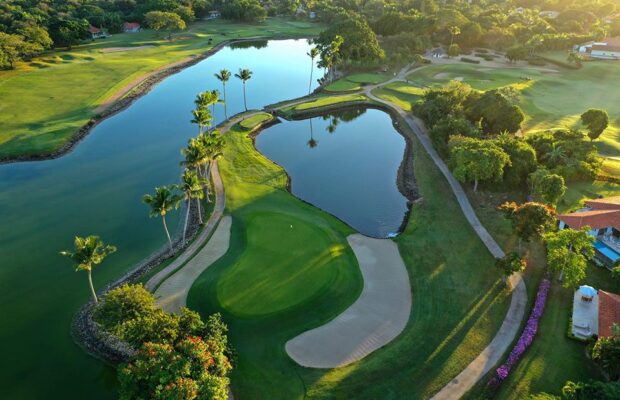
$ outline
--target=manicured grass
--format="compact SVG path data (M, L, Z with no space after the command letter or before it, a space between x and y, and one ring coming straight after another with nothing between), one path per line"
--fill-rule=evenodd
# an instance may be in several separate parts
M358 83L352 82L345 78L343 78L332 83L327 86L323 89L328 92L345 92L356 91L361 89L361 85Z
M283 108L282 111L287 114L297 111L306 111L319 108L336 105L342 103L349 103L362 102L367 100L366 96L362 94L353 94L349 95L327 96L318 97L315 99L306 102Z
M328 85L323 89L329 92L346 92L360 90L363 85L376 84L382 83L390 79L392 77L388 74L372 73L359 73L357 74L353 74L338 80Z
M374 89L372 93L378 97L396 104L404 110L409 111L412 109L412 104L419 100L424 93L425 89L402 82L393 82L381 88Z
M397 241L408 268L413 290L413 307L406 330L393 342L359 362L347 367L331 370L304 369L298 366L285 354L284 343L302 331L325 322L342 311L359 295L362 285L355 259L344 239L351 230L333 218L296 199L285 190L286 178L282 170L261 156L252 146L251 140L237 128L226 135L227 148L220 164L226 190L228 211L234 217L231 247L226 256L204 273L194 285L189 295L189 306L205 314L220 311L229 325L231 340L239 355L238 364L232 376L235 397L286 399L313 398L400 399L405 398L427 398L448 382L489 343L502 322L509 303L508 293L502 289L499 275L493 267L493 259L468 225L446 182L420 146L414 146L417 178L424 201L415 205L407 228Z
M266 113L259 113L257 114L252 116L248 118L241 121L239 125L243 128L247 130L251 130L252 129L256 126L262 123L271 119L272 117L270 114Z
M322 29L321 24L293 22L278 18L270 18L262 24L237 24L219 20L193 23L187 31L177 34L171 42L149 30L134 34L118 34L106 39L75 47L70 51L51 52L29 63L20 63L15 71L0 71L0 125L4 128L0 132L0 157L53 151L63 145L94 114L93 110L120 89L140 77L171 63L204 53L212 47L226 40L245 37L314 36ZM100 52L104 48L141 46L154 46L137 50L107 53ZM212 44L207 43L212 38Z

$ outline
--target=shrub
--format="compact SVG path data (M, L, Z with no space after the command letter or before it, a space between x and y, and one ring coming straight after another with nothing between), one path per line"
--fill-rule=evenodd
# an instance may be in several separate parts
M543 60L536 58L531 58L527 60L528 64L534 66L544 66L548 64Z
M478 60L473 59L465 57L461 57L460 60L463 62L475 64L480 64L480 61Z

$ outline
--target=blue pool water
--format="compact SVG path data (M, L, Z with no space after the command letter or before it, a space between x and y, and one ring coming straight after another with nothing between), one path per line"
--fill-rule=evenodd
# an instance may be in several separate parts
M620 259L620 254L606 244L599 240L596 240L594 243L595 248L602 254L608 258L613 262L618 261L616 260Z

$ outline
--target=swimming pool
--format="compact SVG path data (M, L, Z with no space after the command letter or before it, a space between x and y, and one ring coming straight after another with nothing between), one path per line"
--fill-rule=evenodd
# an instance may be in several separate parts
M599 240L594 241L594 246L598 252L599 252L609 259L613 262L615 262L620 259L620 253L619 253L603 242Z

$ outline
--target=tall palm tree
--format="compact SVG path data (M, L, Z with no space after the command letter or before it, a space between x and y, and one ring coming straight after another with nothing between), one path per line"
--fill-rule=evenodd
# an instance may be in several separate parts
M311 59L310 79L309 88L309 95L311 92L313 74L313 71L315 64L314 60L319 54L320 53L318 48L317 47L313 47L307 54Z
M211 125L212 119L212 115L207 108L198 108L191 111L193 117L190 122L198 125L200 135L203 131L204 127Z
M246 83L252 76L252 71L248 69L239 69L239 72L235 74L235 77L241 80L243 84L243 89L244 105L245 111L248 111L246 97Z
M215 115L215 105L218 104L224 103L224 101L220 98L220 94L218 90L212 90L208 93L210 93L210 103L212 107L212 115Z
M312 118L309 119L310 127L310 138L308 142L307 143L310 148L314 148L318 145L318 141L314 139L313 134L313 129Z
M231 72L230 71L226 69L222 69L219 73L214 74L215 77L222 82L223 90L223 99L225 115L225 118L228 119L227 112L227 108L226 101L227 103L226 92L226 84L229 80L231 76Z
M172 210L178 208L181 201L182 197L173 192L174 187L166 186L155 188L155 195L147 194L143 196L143 202L151 207L150 217L161 217L168 240L171 252L172 250L172 242L166 221L166 214Z
M115 246L107 245L97 236L92 235L85 238L76 236L74 243L74 252L66 251L59 252L62 255L68 257L75 263L77 272L83 270L87 272L89 284L94 303L98 303L98 299L92 281L92 270L93 266L101 263L107 255L114 253L117 250Z
M183 194L184 199L187 203L187 209L183 233L183 242L185 242L188 225L189 216L191 208L191 200L196 199L198 210L200 223L202 224L202 216L200 202L204 197L203 185L203 181L195 170L189 169L185 169L180 183L177 187Z
M553 166L560 164L566 160L567 156L566 152L562 146L558 145L559 146L554 146L552 150L543 157L547 162Z
M219 131L215 130L205 134L200 135L196 140L200 142L200 146L202 150L202 158L206 167L204 175L205 179L208 179L210 172L211 162L215 160L223 154L224 140ZM210 201L208 196L206 200Z

